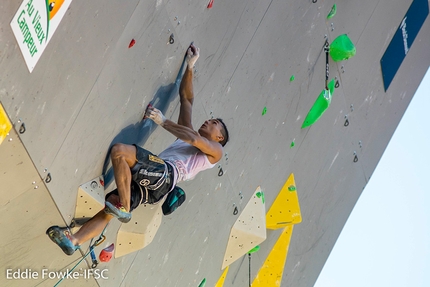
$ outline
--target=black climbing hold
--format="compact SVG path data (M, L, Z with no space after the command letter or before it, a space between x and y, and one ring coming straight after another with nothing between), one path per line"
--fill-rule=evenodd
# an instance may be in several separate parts
M317 0L312 0L313 3L317 3Z
M219 177L223 176L224 172L223 174L223 170L221 167L218 173L218 176L221 176Z
M237 206L234 208L233 215L237 215L238 214L238 210Z
M45 179L46 184L47 183L50 183L52 179L51 175L52 174L48 173Z
M19 129L19 133L21 134L25 133L26 129L25 125L26 124L22 123Z
M349 120L346 118L344 125L345 127L349 126Z
M354 157L354 161L353 159L354 163L358 162L358 158L356 154Z
M339 88L340 84L339 85L339 80L336 80L335 87L335 88Z
M174 42L174 35L173 33L170 35L169 42L171 44L175 43Z

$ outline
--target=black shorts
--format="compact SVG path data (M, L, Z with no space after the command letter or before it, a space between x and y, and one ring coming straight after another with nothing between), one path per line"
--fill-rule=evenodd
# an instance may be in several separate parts
M132 178L131 186L130 211L136 208L140 203L145 204L154 204L158 202L173 189L173 174L174 176L173 168L169 163L165 162L150 152L140 147L135 145L137 151L136 154L137 162L133 168L131 168ZM106 199L112 194L119 195L117 189L116 189L106 195Z

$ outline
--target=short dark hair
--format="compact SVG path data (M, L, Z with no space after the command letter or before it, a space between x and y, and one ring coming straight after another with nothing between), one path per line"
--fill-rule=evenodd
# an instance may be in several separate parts
M224 138L220 143L223 147L225 146L229 139L229 133L227 127L224 122L221 118L217 118L217 120L221 123L223 127L221 131L222 134Z

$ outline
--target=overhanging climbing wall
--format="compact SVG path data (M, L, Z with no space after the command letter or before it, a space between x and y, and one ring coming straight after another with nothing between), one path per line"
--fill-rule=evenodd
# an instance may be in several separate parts
M79 186L101 175L112 143L138 143L157 155L177 138L160 127L142 123L144 109L150 102L163 109L165 117L176 122L179 112L176 79L187 47L193 41L201 50L194 71L193 125L197 129L207 118L220 117L227 124L231 137L224 149L223 157L214 169L203 171L192 181L179 184L187 193L187 201L171 215L163 217L151 244L98 266L108 269L108 280L96 280L99 286L197 286L205 278L206 286L214 286L222 274L221 268L232 228L258 185L264 191L268 209L274 203L288 176L293 172L297 185L302 222L294 227L285 264L281 286L313 286L352 209L371 176L430 62L430 23L428 15L420 15L420 29L412 31L413 18L404 19L413 3L429 4L422 0L338 1L336 13L331 13L334 0L300 1L285 0L237 1L214 0L211 4L199 0L175 1L112 0L72 1L33 71L29 72L10 25L23 1L2 0L0 12L0 101L15 130L23 129L18 138L28 155L25 161L15 149L2 153L10 142L7 137L0 146L1 194L5 200L0 210L9 213L0 222L1 228L9 231L1 240L0 261L3 275L6 267L39 269L47 266L54 271L67 267L80 256L67 257L46 238L45 231L49 225L69 223L74 216ZM247 286L255 277L283 231L269 229L258 253L253 253L250 272L246 253L230 264L222 287ZM326 90L327 70L325 42L333 43L338 36L347 34L357 50L352 58L336 62L329 53L329 80L334 79L335 89L317 121L302 130L306 116L322 91ZM384 86L385 68L381 68L381 60L392 42L395 51L403 51L402 62L392 70L389 88ZM120 221L113 219L106 232L107 240L100 249L116 241ZM6 281L0 276L0 286L33 286L40 282L27 280ZM61 286L79 286L88 284L82 278L73 282L66 280ZM24 230L32 240L24 241L21 236ZM31 173L25 169L29 161L33 164ZM41 184L50 172L52 181ZM404 35L409 35L406 55ZM12 167L4 160L17 160ZM387 57L394 62L401 57ZM46 197L41 192L41 187L46 188ZM277 223L290 221L281 219Z

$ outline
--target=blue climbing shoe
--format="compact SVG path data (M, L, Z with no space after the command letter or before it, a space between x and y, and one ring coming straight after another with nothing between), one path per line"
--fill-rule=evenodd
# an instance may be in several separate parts
M107 201L105 203L105 208L104 210L106 214L109 214L115 217L120 221L123 223L128 223L131 219L131 212L127 212L123 205L120 203L114 205L111 203Z
M46 233L52 241L56 244L62 249L64 253L68 255L72 255L79 246L76 246L72 243L71 238L71 233L69 229L70 228L64 227L62 228L58 226L51 226L51 227L47 229Z

